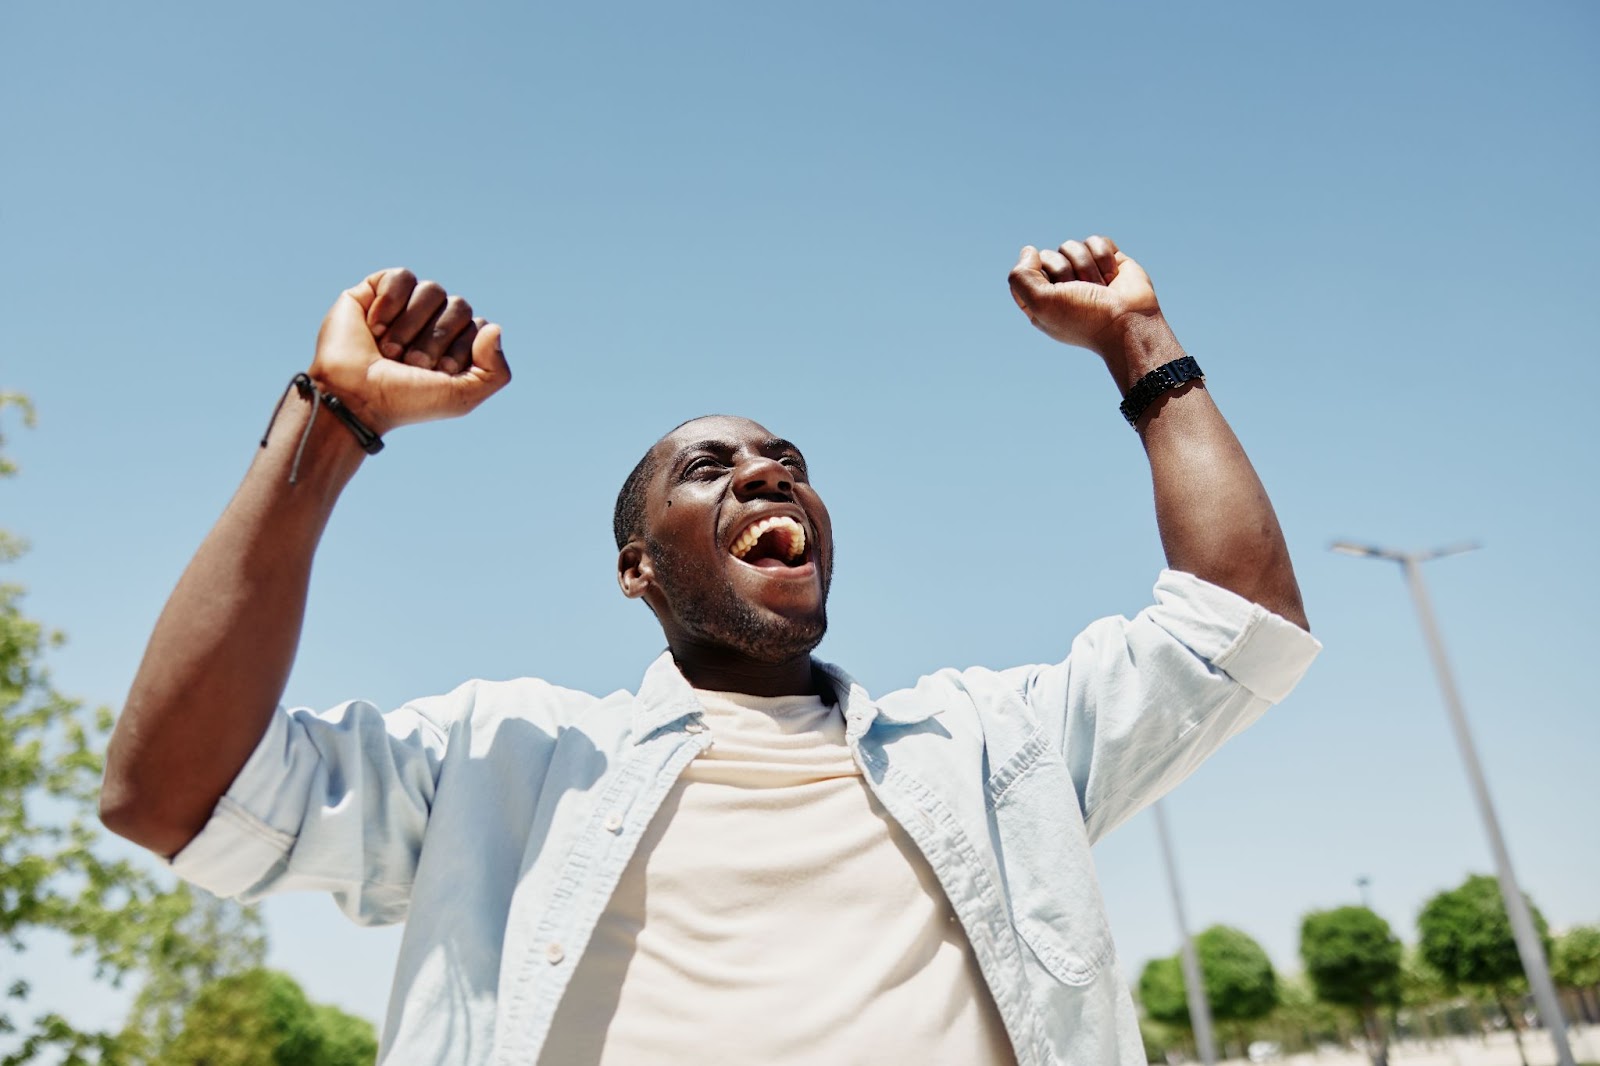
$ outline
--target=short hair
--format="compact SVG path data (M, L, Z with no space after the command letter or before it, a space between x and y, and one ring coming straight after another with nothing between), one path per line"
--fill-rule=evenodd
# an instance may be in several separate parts
M619 552L631 540L645 535L645 515L648 484L658 469L654 450L665 439L692 422L719 416L713 415L699 415L681 422L655 441L638 462L623 483L615 502L613 518L613 532Z
M644 533L647 487L656 470L655 449L654 443L634 467L624 482L616 499L613 518L613 530L618 550Z

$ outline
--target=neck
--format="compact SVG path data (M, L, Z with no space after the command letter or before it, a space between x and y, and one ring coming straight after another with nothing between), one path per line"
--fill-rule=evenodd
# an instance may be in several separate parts
M758 661L731 649L684 639L669 640L669 646L677 665L692 687L705 690L740 693L755 696L820 695L826 700L830 694L825 683L814 668L808 652L777 663Z

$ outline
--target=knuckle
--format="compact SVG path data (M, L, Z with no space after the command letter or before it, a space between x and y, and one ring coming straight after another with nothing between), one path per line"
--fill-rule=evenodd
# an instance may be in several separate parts
M393 268L386 272L386 276L390 281L412 286L416 285L416 275L410 269L403 267Z
M432 298L436 296L442 298L445 296L445 290L442 285L432 280L422 280L416 286L416 290L417 294L426 296Z

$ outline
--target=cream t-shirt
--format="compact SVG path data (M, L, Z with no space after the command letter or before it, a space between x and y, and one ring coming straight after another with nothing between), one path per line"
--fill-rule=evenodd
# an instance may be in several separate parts
M982 1066L1015 1063L1007 1035L962 929L931 869L913 843L872 796L848 750L841 710L813 696L767 698L700 691L714 745L680 776L638 845L560 1003L539 1063L549 1066L609 1066L688 1062L809 1064L906 1063Z

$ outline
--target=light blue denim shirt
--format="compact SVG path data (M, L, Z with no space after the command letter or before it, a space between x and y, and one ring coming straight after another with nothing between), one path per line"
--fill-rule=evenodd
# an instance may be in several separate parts
M681 770L709 745L702 707L666 653L649 667L637 694L588 695L531 679L469 682L447 695L419 700L386 714L366 703L279 712L203 831L172 862L178 874L221 895L251 898L283 890L328 890L350 917L363 924L406 922L380 1057L387 1064L487 1063L526 1066L536 1062L563 992L641 834ZM1022 1065L1144 1063L1134 1008L1118 966L1090 855L1090 844L1177 784L1216 748L1290 691L1321 647L1306 632L1262 608L1186 573L1163 571L1151 606L1132 619L1108 618L1089 625L1058 664L942 671L876 699L836 668L823 665L842 706L850 748L869 788L919 847L954 907ZM796 974L798 990L828 975Z

